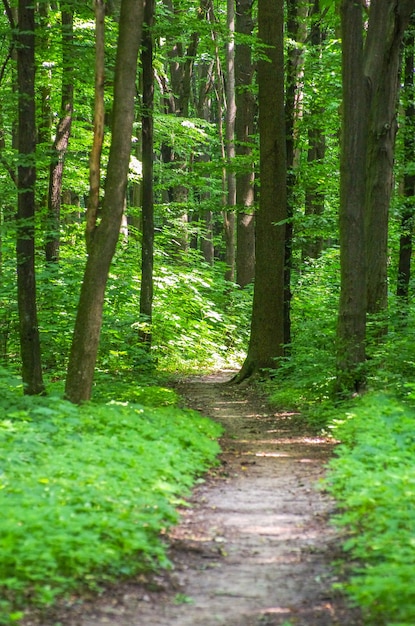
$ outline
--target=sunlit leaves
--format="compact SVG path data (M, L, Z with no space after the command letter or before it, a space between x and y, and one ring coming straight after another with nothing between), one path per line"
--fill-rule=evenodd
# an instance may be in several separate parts
M177 519L175 503L191 485L195 476L214 460L219 448L214 441L221 429L195 412L179 410L171 406L155 409L128 403L126 387L123 401L77 407L56 397L28 398L7 390L2 395L2 416L0 420L0 507L0 588L2 597L9 600L8 613L13 605L19 608L27 605L30 591L30 602L49 605L59 595L81 584L96 589L100 583L168 563L159 533ZM167 390L154 391L146 394L161 403L172 403ZM0 622L9 624L12 619L3 613L0 605ZM10 386L4 376L0 381L4 390Z
M408 626L415 622L415 595L411 573L415 560L414 528L415 524L415 472L413 462L415 451L415 414L413 408L388 396L372 394L357 402L343 418L339 417L333 424L335 436L341 439L343 444L338 450L338 457L332 461L327 486L339 503L343 511L336 519L337 523L348 530L348 538L344 547L356 563L350 581L346 583L345 588L354 600L368 611L371 618L376 622L377 617L381 617L382 623L391 624L397 623Z

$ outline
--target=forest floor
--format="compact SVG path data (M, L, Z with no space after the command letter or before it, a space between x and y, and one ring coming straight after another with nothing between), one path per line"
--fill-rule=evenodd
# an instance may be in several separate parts
M48 616L28 615L22 626L234 626L362 626L359 612L348 607L344 599L331 588L337 577L330 563L339 556L339 539L328 521L334 503L318 486L335 445L332 440L306 433L298 415L273 411L250 387L223 385L231 374L220 374L184 381L177 386L187 405L222 423L226 429L222 443L221 465L210 472L203 483L195 489L190 500L191 507L184 507L180 524L168 533L169 553L174 568L168 572L111 587L98 597L74 599Z

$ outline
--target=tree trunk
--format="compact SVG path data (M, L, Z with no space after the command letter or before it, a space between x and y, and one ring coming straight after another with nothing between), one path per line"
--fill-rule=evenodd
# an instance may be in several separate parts
M295 133L296 125L299 115L299 78L302 71L302 51L303 47L299 41L305 38L300 36L300 28L301 20L304 20L304 13L307 9L306 4L300 4L295 0L287 0L287 37L291 44L288 55L285 106L286 124L287 178L287 221L285 231L284 294L284 341L286 353L290 350L291 338L291 300L292 296L291 289L293 222L296 183L297 177L295 159Z
M17 232L16 248L17 256L17 276L19 327L24 393L31 395L39 394L44 392L41 364L41 357L36 298L35 257L35 195L36 173L35 157L36 137L35 94L35 41L34 34L35 26L33 2L29 0L19 0L18 5L17 58L18 92L18 150L19 154L18 171L18 195L16 228Z
M199 87L196 99L196 108L197 116L207 121L211 121L212 111L210 104L210 94L213 84L212 78L213 74L214 60L209 60L200 64L198 68L198 83ZM200 242L200 249L204 259L209 265L213 265L214 261L214 243L213 236L214 216L213 211L209 208L203 208L200 212L199 218L201 223ZM211 193L208 191L198 194L200 203L202 206L210 204ZM205 16L209 17L210 4L210 0L202 0L201 7ZM196 157L198 161L206 163L210 161L210 156L206 153ZM206 179L209 175L205 174Z
M388 214L391 190L396 124L396 104L398 85L399 51L404 31L415 8L415 0L371 0L368 27L363 54L362 6L351 0L343 0L341 6L343 37L343 113L340 208L341 290L339 309L337 391L344 392L358 391L364 385L365 337L366 312L375 313L385 310L387 303L387 252Z
M319 103L317 106L312 102L309 116L312 124L308 131L307 171L319 171L324 161L326 146L326 142L323 130L324 110ZM323 214L324 208L325 195L320 185L316 185L316 177L311 177L311 184L307 175L305 183L305 208L304 212L305 216L319 216ZM312 20L310 35L310 45L314 53L319 60L319 67L321 64L321 47L323 39L321 24L320 4L319 0L312 0L311 16ZM320 256L323 248L323 236L306 233L302 251L302 259L305 260L309 258L316 259Z
M59 260L60 239L61 203L64 161L68 146L71 131L73 107L73 12L69 10L62 10L62 63L63 67L62 82L61 116L56 130L56 134L52 149L52 160L50 166L47 223L45 242L45 254L47 262L55 262Z
M405 306L408 302L409 288L411 273L411 262L413 243L414 215L415 176L412 165L415 151L414 129L415 119L414 74L414 51L415 39L414 34L415 20L412 19L411 29L406 33L404 51L404 119L403 130L404 152L403 201L401 219L401 230L399 248L398 275L397 282L397 296ZM402 306L402 313L406 312L406 307Z
M227 14L228 40L226 48L226 121L225 144L227 167L226 173L227 191L227 206L224 212L224 230L226 249L225 261L227 268L225 275L225 279L233 282L235 273L235 231L236 177L233 168L233 161L235 157L235 120L236 114L235 91L235 18L234 0L227 0Z
M402 38L412 12L415 7L415 2L399 2L399 0L371 0L368 31L365 47L365 59L364 68L366 84L369 90L370 106L366 174L366 194L365 213L367 260L367 313L378 313L387 309L388 231L388 221L390 201L392 189L395 139L397 128L396 114L399 83L399 67Z
M143 2L139 0L122 0L119 27L114 85L113 127L101 221L95 229L91 239L78 308L68 367L65 394L70 401L77 403L90 399L102 320L102 315L105 289L110 266L116 247L122 219L129 166L136 86L137 59L141 38L141 30L143 19Z
M86 215L86 238L87 248L90 245L96 226L97 219L100 201L101 171L101 156L104 137L104 124L105 114L104 97L105 75L105 0L94 0L95 14L95 80L94 103L94 125L93 144L89 161L89 194Z
M235 377L235 381L239 382L259 371L277 368L276 358L283 356L284 330L284 281L285 221L287 213L286 182L286 142L284 96L284 48L283 44L284 0L258 0L258 19L259 39L265 46L264 57L258 63L260 158L260 186L259 209L256 216L256 254L254 295L250 339L247 357L239 374Z
M143 42L141 58L143 80L142 119L142 250L141 284L140 299L140 319L144 324L144 328L140 330L140 338L147 348L151 348L151 332L153 293L154 216L153 201L153 109L154 87L153 52L153 36L152 29L154 14L154 0L146 0L144 12L144 21Z
M337 374L336 391L340 394L360 390L364 382L362 368L365 358L366 302L366 271L364 221L367 105L363 70L363 28L362 5L352 0L342 0L341 7L342 42L342 78L343 84L342 133L340 169L340 212L339 217L341 280L337 336Z
M235 133L236 155L244 159L247 164L239 167L236 176L236 203L238 208L237 219L236 277L237 284L243 288L254 280L255 262L255 224L253 207L254 203L254 171L251 158L252 152L252 136L254 129L254 99L251 89L254 68L252 63L251 46L247 43L241 43L236 44L235 57L236 116L235 123ZM252 12L253 0L236 0L236 32L246 36L252 36L253 26Z

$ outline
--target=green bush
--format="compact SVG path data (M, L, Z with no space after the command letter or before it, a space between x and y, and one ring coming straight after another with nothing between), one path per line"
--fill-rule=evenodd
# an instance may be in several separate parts
M277 367L268 391L271 403L285 410L301 411L308 424L316 430L324 428L333 412L333 382L335 378L336 358L335 352L337 311L339 288L338 280L339 260L339 249L331 248L325 251L319 259L309 260L302 272L294 275L291 308L292 330L292 344L289 348L289 356L276 362Z
M337 458L331 462L327 483L329 490L337 499L341 512L336 518L336 523L346 530L347 539L344 544L344 549L355 563L352 575L345 588L355 602L366 610L370 622L392 626L412 626L415 622L415 588L413 582L415 563L415 411L409 406L389 396L380 394L370 394L356 402L354 408L333 424L334 435L343 442L337 450Z
M14 384L3 377L0 382L4 392L1 397L0 444L0 595L3 599L0 609L0 624L18 620L20 608L30 604L47 605L66 592L84 586L95 589L102 583L154 567L168 565L162 537L165 529L177 520L176 507L200 473L213 463L219 449L216 441L221 427L194 412L169 406L153 408L127 402L91 403L78 407L54 397L44 398L27 398L8 389Z

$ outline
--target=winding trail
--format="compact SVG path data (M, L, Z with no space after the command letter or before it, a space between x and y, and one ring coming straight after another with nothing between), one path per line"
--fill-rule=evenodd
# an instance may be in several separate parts
M154 578L151 586L131 583L81 607L72 607L63 615L59 615L59 626L280 626L360 626L359 613L347 608L342 598L333 593L334 574L330 564L335 557L338 543L335 532L326 522L333 502L316 488L333 449L333 442L300 431L292 414L274 413L250 389L223 385L226 376L222 374L184 382L177 387L187 405L221 422L226 430L222 443L222 465L192 494L192 507L184 509L181 523L169 535L174 572Z

